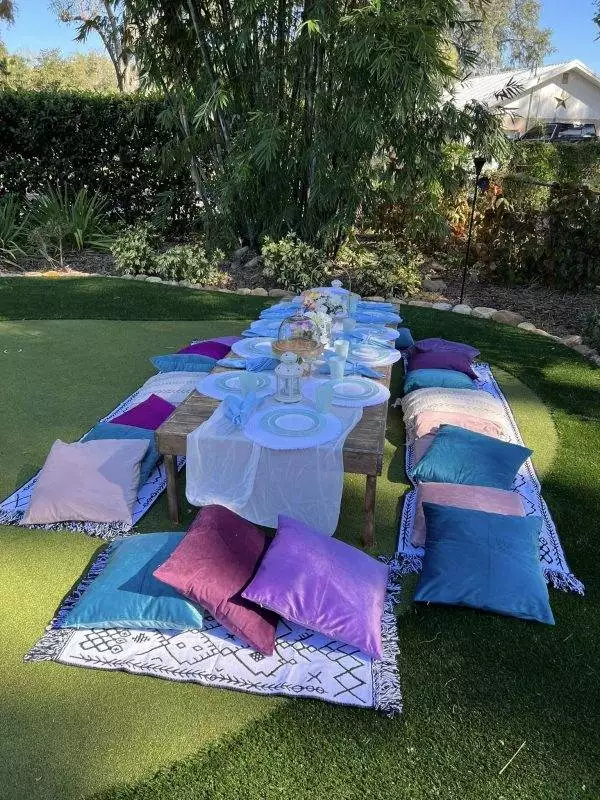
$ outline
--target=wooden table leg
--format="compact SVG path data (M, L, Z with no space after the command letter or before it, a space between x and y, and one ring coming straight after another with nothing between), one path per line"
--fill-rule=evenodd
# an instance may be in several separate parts
M167 483L167 496L169 516L172 522L179 523L178 480L178 476L176 462L176 457L173 455L164 455L164 461Z
M366 481L364 507L364 512L365 518L364 523L363 542L363 546L370 547L374 546L375 512L376 487L377 475L366 475Z

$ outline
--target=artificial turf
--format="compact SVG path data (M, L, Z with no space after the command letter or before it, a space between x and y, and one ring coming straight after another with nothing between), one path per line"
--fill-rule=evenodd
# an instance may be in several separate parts
M468 611L412 606L410 599L415 578L407 578L399 617L401 678L405 697L405 715L390 721L375 714L308 701L275 699L45 663L25 665L20 660L100 544L85 535L1 529L0 596L6 622L1 628L0 689L0 797L63 800L93 795L104 800L195 800L297 798L428 798L488 800L600 798L598 760L600 585L595 537L600 511L600 373L561 345L515 329L446 313L410 308L403 311L416 336L437 334L477 344L495 369L512 402L526 442L534 447L545 495L558 526L572 569L587 585L586 599L550 590L557 625L553 628ZM74 439L142 382L152 371L146 357L171 350L192 337L239 331L243 323L33 321L0 323L2 422L0 426L1 494L7 494L40 464L53 438ZM391 410L384 473L379 482L377 509L378 551L393 551L395 506L407 487L403 470L403 435L399 412ZM352 476L346 482L338 536L358 541L362 482ZM170 530L163 497L141 523L139 530ZM65 281L62 300L47 304L65 316L77 317L78 291L71 293ZM128 306L131 317L148 317L146 293ZM104 301L109 308L118 305L108 295L120 292L121 282L105 281ZM146 286L144 291L158 293L151 306L158 307L164 287ZM510 766L498 774L522 742L526 744Z

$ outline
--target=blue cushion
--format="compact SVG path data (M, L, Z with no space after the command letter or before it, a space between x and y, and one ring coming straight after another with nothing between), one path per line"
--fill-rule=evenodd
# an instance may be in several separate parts
M408 473L410 478L416 482L427 482L450 483L483 486L509 490L520 467L532 453L530 449L452 425L442 424L439 429L431 445L423 457Z
M106 422L100 422L87 434L83 437L83 441L103 439L144 439L149 441L149 445L140 465L140 473L139 486L144 485L159 459L160 456L156 447L154 431L133 426L117 424Z
M537 516L519 517L424 503L427 537L427 543L422 569L415 595L415 601L465 606L550 624L555 624L539 558L539 536L542 520Z
M448 369L416 369L408 372L405 379L404 386L404 390L405 394L418 389L439 387L455 389L475 389L475 383L470 377L459 371Z
M151 362L159 372L173 372L177 371L198 372L210 372L216 364L216 359L206 356L198 354L170 354L168 355L156 356L150 359Z
M166 561L184 537L184 533L154 533L131 536L114 542L108 549L108 559L102 572L95 578L75 605L59 623L59 627L90 628L122 628L172 630L197 629L203 626L202 609L153 576L153 571Z
M414 345L414 340L411 333L410 328L403 327L398 329L398 336L395 341L395 347L400 350L406 349Z

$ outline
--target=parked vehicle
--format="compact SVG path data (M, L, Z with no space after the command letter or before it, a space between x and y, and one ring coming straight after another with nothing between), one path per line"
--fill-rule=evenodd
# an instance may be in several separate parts
M553 122L537 124L531 128L521 137L520 141L565 141L578 142L597 138L597 134L595 125L591 123L586 124L564 123Z

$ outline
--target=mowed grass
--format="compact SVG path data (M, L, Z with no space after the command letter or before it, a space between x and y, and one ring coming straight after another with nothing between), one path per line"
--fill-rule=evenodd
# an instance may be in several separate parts
M404 312L416 336L441 335L477 344L493 366L511 398L525 440L536 449L538 470L573 571L588 585L586 599L550 590L557 625L552 628L467 611L412 606L413 577L406 579L399 617L401 679L405 697L405 715L391 721L371 712L340 708L317 702L272 699L124 675L45 664L23 665L22 656L41 632L58 604L100 545L85 535L1 529L0 593L6 624L2 626L0 765L0 796L10 798L74 798L88 796L110 800L325 798L563 799L599 797L599 582L596 531L600 510L600 373L560 345L514 329L443 313L408 307ZM3 469L0 478L2 494L8 493L42 463L48 447L57 436L72 441L152 373L147 356L175 349L192 337L238 332L245 323L31 322L0 324L2 422L0 432ZM407 487L403 469L403 432L398 411L390 410L384 473L378 484L377 552L393 552L396 504ZM362 479L347 479L338 536L356 543L361 527ZM139 530L170 530L163 497L142 521ZM62 286L61 309L79 301ZM121 282L105 280L104 296L120 290ZM526 745L502 775L500 770L524 741ZM130 313L144 318L148 307Z

